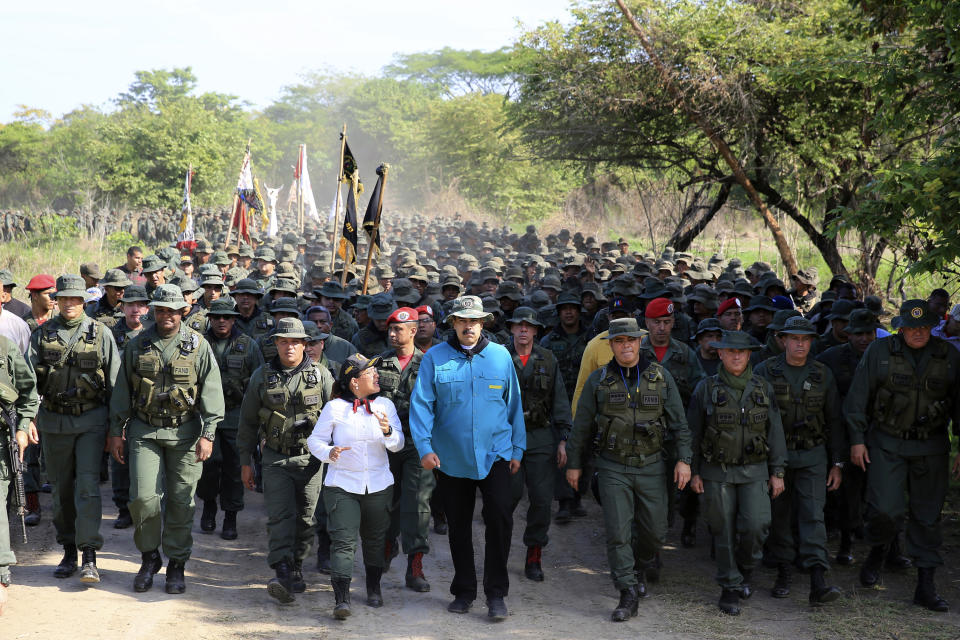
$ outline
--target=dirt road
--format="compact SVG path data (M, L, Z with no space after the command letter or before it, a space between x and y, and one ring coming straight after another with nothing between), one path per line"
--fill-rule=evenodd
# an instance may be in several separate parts
M7 612L0 620L0 640L164 639L173 640L335 638L526 638L843 638L874 637L931 639L960 637L960 573L943 570L938 575L941 594L954 605L954 612L939 616L910 605L914 575L888 575L884 591L855 590L856 569L837 568L831 575L847 596L819 612L807 606L807 577L796 576L794 593L786 600L775 600L768 595L774 572L761 569L756 578L758 593L746 603L739 619L722 616L715 608L719 590L713 581L705 528L701 525L696 549L678 549L678 527L670 533L662 582L649 586L650 597L641 602L639 617L617 625L608 621L617 597L607 574L599 507L590 500L587 518L551 528L551 543L544 553L545 583L531 583L523 577L524 549L521 542L525 502L517 509L511 567L510 618L500 625L488 622L481 596L470 615L458 616L446 612L452 568L446 537L431 533L432 551L423 564L433 590L423 595L403 587L404 558L398 558L383 580L384 608L376 610L366 607L362 567L356 571L353 586L354 616L342 623L329 616L334 601L328 577L316 572L313 561L304 570L309 589L291 606L279 606L267 596L264 585L272 574L265 561L266 539L263 495L247 492L247 507L239 516L240 539L230 542L199 532L199 508L194 533L194 556L187 565L187 593L176 597L164 593L162 572L150 593L135 594L131 586L140 561L130 530L114 530L109 484L102 485L105 545L97 560L104 580L90 589L76 579L56 580L51 572L61 556L50 519L50 497L42 494L43 524L28 530L32 541L24 548L13 530L18 559ZM956 567L957 526L953 521L948 532L949 565ZM483 539L478 507L474 540Z

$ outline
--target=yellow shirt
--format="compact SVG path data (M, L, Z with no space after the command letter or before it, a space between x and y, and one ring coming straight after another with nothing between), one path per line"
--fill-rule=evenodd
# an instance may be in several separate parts
M571 408L575 418L580 395L587 379L591 373L610 361L613 357L613 353L607 338L609 331L603 331L588 342L583 352Z

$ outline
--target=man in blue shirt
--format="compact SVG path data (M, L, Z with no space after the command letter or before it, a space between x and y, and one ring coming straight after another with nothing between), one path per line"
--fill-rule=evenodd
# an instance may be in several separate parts
M448 536L455 572L450 590L456 599L447 607L452 613L467 613L477 595L477 583L472 535L472 524L477 488L481 491L485 529L484 589L490 618L499 622L507 617L505 601L509 587L507 565L513 526L510 476L518 471L526 443L526 434L518 380L511 356L503 346L490 342L482 336L483 323L488 316L479 297L467 295L456 299L446 319L454 330L448 341L432 348L424 355L411 399L410 429L424 469L439 469L437 491L448 519Z

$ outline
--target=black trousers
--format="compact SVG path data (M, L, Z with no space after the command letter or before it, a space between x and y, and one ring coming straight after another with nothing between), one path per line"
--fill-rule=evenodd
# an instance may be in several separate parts
M477 480L454 477L439 471L437 491L448 520L448 538L455 572L450 591L454 596L474 600L477 595L477 580L474 559L473 531L472 524L478 487L483 501L482 514L485 526L484 592L487 597L507 597L509 588L507 566L513 527L511 483L511 476L508 461L498 459L484 479Z

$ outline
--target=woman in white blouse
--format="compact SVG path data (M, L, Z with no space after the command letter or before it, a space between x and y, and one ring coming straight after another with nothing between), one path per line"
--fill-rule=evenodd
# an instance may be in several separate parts
M377 358L369 359L355 353L343 363L334 390L335 399L326 404L306 445L314 456L329 464L322 494L327 513L329 534L331 538L331 579L336 601L333 615L340 620L350 615L350 587L358 532L361 539L366 574L367 604L373 607L383 606L380 583L385 561L384 552L386 534L390 523L390 509L393 493L393 481L387 451L397 452L403 448L404 439L395 407L389 399L374 396L380 390L376 368Z

